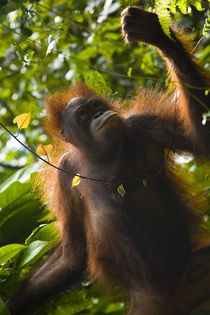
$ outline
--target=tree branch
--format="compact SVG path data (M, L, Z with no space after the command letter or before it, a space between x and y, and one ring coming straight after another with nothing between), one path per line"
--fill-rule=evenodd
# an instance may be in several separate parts
M0 166L4 168L6 168L12 170L18 170L24 167L25 166L13 166L9 164L3 163L0 162Z

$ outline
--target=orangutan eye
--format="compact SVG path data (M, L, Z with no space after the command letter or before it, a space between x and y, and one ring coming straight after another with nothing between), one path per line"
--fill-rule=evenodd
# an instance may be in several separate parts
M81 109L78 113L78 117L80 120L84 120L88 117L88 113L87 110L83 109Z

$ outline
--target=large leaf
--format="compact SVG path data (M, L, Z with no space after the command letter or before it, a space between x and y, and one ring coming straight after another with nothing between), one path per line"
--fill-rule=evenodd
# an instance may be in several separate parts
M29 181L30 177L33 173L32 172L38 168L36 164L19 171L18 171L5 182L1 184L0 201L0 245L4 245L15 242L16 243L20 243L24 242L26 237L30 234L33 229L39 225L37 221L39 220L42 214L43 210L40 202L37 198L35 193Z
M21 169L14 173L15 174L11 176L0 185L0 193L1 193L5 190L13 183L17 181L18 182L23 183L29 180L30 178L32 173L37 172L40 168L40 164L38 163L33 163L32 165L28 166L25 167Z
M54 222L52 222L48 224L43 224L36 228L26 240L26 244L28 244L36 240L46 241L50 241L55 240L53 241L58 242L60 238L56 227L56 223Z
M54 242L38 241L33 241L24 252L20 258L19 265L20 266L22 267L28 264L32 264L36 262L40 257L52 248L55 244Z
M11 245L7 245L0 248L0 265L6 262L10 259L17 255L19 252L26 248L26 246L21 244L9 244Z

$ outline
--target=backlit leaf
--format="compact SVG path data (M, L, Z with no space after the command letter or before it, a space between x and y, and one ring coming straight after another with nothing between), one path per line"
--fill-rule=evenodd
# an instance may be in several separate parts
M17 116L13 119L13 123L17 123L18 129L19 131L24 128L27 128L29 124L31 118L31 114L29 113L25 113L21 114Z
M84 72L83 74L85 82L88 86L89 87L95 91L96 93L101 94L108 96L111 95L112 91L109 85L108 81L105 80L103 76L100 72L95 70L94 71L90 71L88 68L88 72Z
M124 196L126 192L122 184L119 186L118 185L117 192L123 197Z
M204 9L202 7L202 2L199 0L190 0L189 3L189 4L194 6L198 11L203 11Z
M210 35L210 9L207 14L207 18L206 16L204 27L203 30L203 34L206 38L207 37Z
M127 75L129 76L127 77L131 77L132 73L132 67L129 67L128 70Z
M159 21L160 24L162 29L167 36L172 40L173 40L171 36L170 24L171 18L169 9L170 5L170 1L168 0L156 0L155 5L155 12L157 13Z
M72 181L72 188L75 186L79 185L81 180L82 179L78 176L79 174L75 176L74 177Z
M53 149L53 145L52 144L48 144L46 145L39 145L36 151L37 154L44 156L46 156L51 153L52 149Z
M10 245L6 245L0 248L0 264L2 264L9 260L15 256L21 251L26 248L26 246L21 244L8 244Z
M53 241L52 242L36 240L29 244L28 246L21 256L19 261L18 263L20 267L24 266L28 264L32 264L37 261L40 257L48 251L55 245Z

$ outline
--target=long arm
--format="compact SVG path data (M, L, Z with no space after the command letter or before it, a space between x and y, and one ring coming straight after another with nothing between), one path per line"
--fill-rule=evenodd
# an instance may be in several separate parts
M71 175L59 172L58 174L57 189L56 187L57 193L52 197L57 200L53 203L57 205L58 218L63 221L62 224L63 228L61 232L62 236L61 243L57 249L41 268L31 277L20 291L15 297L8 301L7 305L11 312L11 314L21 314L26 310L33 306L37 305L44 300L51 297L60 291L65 289L79 279L83 272L86 266L86 243L85 238L83 216L84 218L84 210L81 198L77 190L71 190ZM70 167L68 161L63 161L60 166L63 168Z
M210 85L210 79L198 65L194 61L192 57L185 48L181 41L176 37L175 33L171 30L173 40L169 39L164 33L161 28L156 14L144 11L136 7L129 7L122 12L122 29L125 36L125 40L129 43L141 41L152 45L158 48L166 60L167 66L172 79L175 83L176 88L173 107L168 109L172 112L176 111L174 115L162 117L163 127L170 132L173 125L175 126L173 133L177 139L176 141L179 147L183 138L183 149L185 149L185 143L187 143L186 150L188 150L189 142L197 155L208 157L210 156L210 123L208 122L202 126L203 113L208 112L210 105L210 94L205 95L205 90L209 89Z

